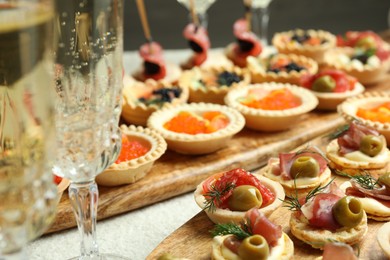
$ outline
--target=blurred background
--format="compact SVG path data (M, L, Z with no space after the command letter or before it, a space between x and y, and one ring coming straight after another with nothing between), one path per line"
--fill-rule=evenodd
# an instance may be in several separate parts
M306 29L321 29L329 31L335 34L340 34L350 30L372 30L376 32L382 32L388 28L388 12L390 8L390 0L274 0L270 3L269 38L276 32L299 28ZM186 40L182 37L182 32L189 20L189 14L186 8L174 0L144 0L152 35L155 41L159 42L166 49L181 49L188 48ZM208 30L212 48L223 47L235 40L232 33L232 24L239 18L244 16L243 0L218 0L208 9ZM124 37L125 50L137 50L145 41L135 0L125 0Z

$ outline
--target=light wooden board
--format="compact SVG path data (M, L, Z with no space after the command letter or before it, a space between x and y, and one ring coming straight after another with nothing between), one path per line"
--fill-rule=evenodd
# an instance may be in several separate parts
M195 216L161 242L151 253L146 259L155 259L164 254L168 253L174 256L190 259L210 259L212 238L209 232L215 225L208 217L205 212L202 211ZM322 251L318 249L313 249L312 247L297 239L290 233L289 222L291 212L286 207L280 207L272 213L269 219L276 224L281 225L285 233L293 240L294 246L294 255L292 259L313 259L322 255ZM377 243L376 236L377 230L382 226L384 222L380 222L368 220L368 232L360 244L354 246L356 251L360 251L359 259L374 260L383 260L387 258ZM328 142L321 138L317 138L309 143L316 145L323 150ZM340 184L348 179L346 178L335 175L335 181Z
M106 187L99 187L99 196L98 219L103 219L136 209L194 190L198 183L215 172L241 167L251 171L264 165L269 157L281 151L288 151L343 124L344 120L335 112L319 112L315 111L304 115L290 130L273 133L258 132L247 129L243 130L232 138L227 147L211 154L199 156L183 155L174 152L168 151L156 162L147 176L133 184L110 188ZM57 216L48 233L75 227L76 224L66 190L58 207ZM385 90L390 92L390 75L382 83L371 87L367 91Z

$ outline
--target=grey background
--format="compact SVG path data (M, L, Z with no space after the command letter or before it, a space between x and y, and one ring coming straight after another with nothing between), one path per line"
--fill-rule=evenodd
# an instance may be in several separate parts
M378 32L388 29L387 17L390 6L390 0L273 0L270 5L269 38L276 32L298 28L307 29L324 29L336 34L344 33L348 30L372 30ZM151 32L154 40L160 42L165 49L189 48L182 34L183 29L188 22L188 11L175 0L145 0ZM232 26L235 20L244 16L243 0L217 0L208 10L209 22L208 29L212 47L223 47L234 40L232 33ZM135 0L125 0L124 37L125 50L137 50L141 44L145 42Z

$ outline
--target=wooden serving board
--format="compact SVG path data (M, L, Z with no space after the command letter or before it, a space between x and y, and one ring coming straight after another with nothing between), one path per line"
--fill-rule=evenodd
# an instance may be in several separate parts
M203 210L175 231L160 243L150 254L147 258L149 260L156 259L160 256L168 253L174 256L190 259L210 259L211 255L212 237L209 231L214 228L215 224L210 220ZM291 212L286 207L280 207L272 213L269 219L276 224L281 225L284 231L292 240L294 244L294 255L292 259L314 259L322 255L322 251L318 249L314 249L309 245L295 238L290 231L289 222ZM386 222L380 222L368 220L368 232L360 244L354 246L356 252L359 251L359 259L374 260L383 260L388 259L381 249L376 239L377 230ZM327 143L323 138L319 137L314 140L310 141L310 144L316 145L324 150ZM349 179L335 175L336 179L334 181L339 184Z
M227 147L211 154L199 156L179 154L168 150L160 159L156 161L151 170L144 178L133 184L114 187L99 187L99 196L98 219L104 219L164 200L194 190L199 183L208 176L216 172L241 167L247 170L257 169L265 164L269 157L281 151L288 151L343 124L344 120L335 112L315 112L304 115L290 130L273 133L258 132L247 129L243 130L232 138ZM58 207L58 212L54 223L46 233L50 233L70 228L76 225L67 192L64 192ZM390 91L390 75L380 84L370 87L367 91Z

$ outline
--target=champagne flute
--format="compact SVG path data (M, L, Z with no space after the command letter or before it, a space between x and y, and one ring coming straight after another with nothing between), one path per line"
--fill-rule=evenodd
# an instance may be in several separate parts
M268 35L269 13L269 8L268 10L269 4L273 1L271 0L252 0L252 13L255 15L252 15L253 21L252 29L256 34L259 38L262 43L266 46L268 45Z
M188 11L191 12L191 1L193 1L194 6L198 17L199 23L203 28L207 28L208 24L207 10L216 0L177 0L178 2L188 9ZM193 20L191 14L190 12L190 19L191 21Z
M55 144L53 74L54 59L52 55L54 43L53 23L54 13L54 5L52 0L28 1L9 0L0 2L0 259L27 259L25 247L28 242L42 234L54 218L57 200L57 190L54 184L51 169Z
M75 215L81 239L80 248L80 259L125 259L119 256L100 254L96 239L96 228L98 197L98 190L95 180L95 176L100 173L115 160L120 149L120 134L118 130L118 125L121 103L122 74L123 36L123 0L76 0L66 1L58 0L57 5L59 37L57 54L56 87L57 96L56 111L56 120L58 153L54 171L60 176L70 179L69 196Z

